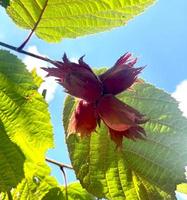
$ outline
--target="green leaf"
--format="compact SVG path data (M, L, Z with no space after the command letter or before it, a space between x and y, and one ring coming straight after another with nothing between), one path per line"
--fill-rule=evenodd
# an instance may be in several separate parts
M21 180L24 176L24 172L23 167L25 159L25 158L22 152L18 146L11 141L10 140L6 134L6 133L2 124L0 120L0 143L1 141L0 150L0 192L10 190L11 188L16 186Z
M79 182L75 182L68 185L67 189L68 193L68 200L94 200L95 198L84 189L82 187ZM54 200L52 199L59 200L65 200L65 189L63 186L62 188L56 187L57 188L52 188L46 195L42 200Z
M95 198L84 189L82 187L80 184L81 183L76 182L74 183L72 183L68 185L68 200L76 200L74 199L79 200L94 200ZM64 196L65 194L65 189L64 191Z
M40 22L35 32L38 37L43 39L49 42L57 42L64 38L74 38L76 37L99 32L112 29L112 28L122 26L126 24L130 19L144 11L146 7L147 7L155 2L155 0L100 0L96 1L92 0L75 0L71 1L59 0L51 1L37 0L12 0L10 5L7 10L8 14L14 21L18 25L24 28L32 30L38 20L41 13L43 12Z
M3 200L9 200L7 194L5 193L0 193L0 199Z
M183 193L187 195L187 183L182 183L178 185L177 186L177 191Z
M10 1L8 0L0 0L0 5L6 8L7 8L8 4L9 6Z
M33 179L23 179L23 181L18 186L12 193L13 199L22 200L28 199L31 200L42 200L44 196L48 193L50 189L57 186L57 184L55 180L51 177L49 176L44 177L46 178L33 177Z
M39 160L44 157L45 152L49 148L53 146L53 137L52 130L49 113L48 112L47 105L41 95L37 92L37 88L30 73L26 69L24 64L15 56L6 51L0 51L0 106L1 110L0 115L0 119L4 126L6 132L13 141L20 146L26 155L34 160Z
M70 135L67 139L68 148L70 155L71 161L77 177L80 181L82 185L87 191L100 198L105 197L114 200L120 200L124 199L131 200L171 200L175 199L175 189L177 185L185 180L184 172L184 168L187 163L187 119L183 117L178 108L178 104L169 94L146 83L141 83L134 86L133 91L127 91L118 96L120 99L149 117L149 121L144 126L147 135L146 140L142 140L132 141L128 139L123 139L123 151L117 151L114 142L110 140L107 129L104 124L97 128L96 132L92 133L91 137L87 137L82 139L75 135ZM64 115L63 121L66 132L70 117L75 107L76 100L68 96L65 102Z
M42 199L43 200L54 200L52 199L59 200L65 200L65 197L61 188L57 187L53 187L55 188L51 188L48 192ZM67 199L69 200L69 198Z
M37 76L36 68L34 68L31 72L33 79L34 82L37 87L39 88L43 81L43 80L38 74Z
M0 136L2 143L0 147L0 164L0 188L3 190L13 187L23 178L23 167L26 178L30 178L39 173L45 164L45 154L47 150L53 146L53 139L52 128L48 111L47 105L42 96L37 91L38 87L35 83L31 74L27 71L25 66L18 58L7 51L1 50L0 53L0 121L1 123ZM8 176L6 181L5 177L1 177L1 172ZM3 169L1 171L1 165ZM10 179L13 178L10 183Z
M19 200L27 200L25 199L32 200L42 200L45 195L52 189L57 187L57 183L55 179L53 177L49 176L49 168L45 166L44 166L40 168L40 173L37 173L35 176L28 178L23 179L21 183L15 188L12 190L11 191L12 199ZM6 193L1 193L0 195L0 199L9 200L8 195L7 197Z

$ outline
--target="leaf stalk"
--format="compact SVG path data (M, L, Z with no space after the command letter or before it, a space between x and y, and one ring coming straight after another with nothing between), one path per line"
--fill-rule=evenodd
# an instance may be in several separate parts
M47 6L48 0L46 0L43 8L41 11L41 12L37 21L34 25L34 26L30 33L26 39L18 48L18 50L22 50L28 42L36 29L37 28L39 23L40 23L42 17Z
M2 46L6 48L10 49L19 53L21 53L35 58L38 59L45 61L52 64L56 64L54 63L56 62L48 58L37 55L26 51L18 48L14 46L10 45L6 43L0 42L0 46Z

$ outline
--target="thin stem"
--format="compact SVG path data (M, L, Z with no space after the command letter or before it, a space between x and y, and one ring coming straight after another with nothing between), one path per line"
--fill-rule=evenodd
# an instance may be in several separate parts
M11 190L7 191L8 199L9 200L13 200L12 195L10 191Z
M62 172L64 178L65 192L66 200L68 200L68 194L67 185L67 181L66 174L64 168L71 169L73 169L73 167L69 165L62 163L59 162L49 158L46 158L45 160L50 163L54 164L58 166Z
M65 172L64 167L60 167L61 170L64 178L65 192L65 194L66 200L68 200L68 196L67 183L66 173Z
M61 168L73 169L74 168L70 165L62 163L52 159L48 158L45 159L45 160L50 163L54 164Z
M42 9L38 19L30 33L26 39L18 48L20 50L22 50L28 42L36 29L39 23L40 22L45 10L47 6L48 0L46 0L44 5L43 9Z
M18 49L17 47L1 42L0 41L0 46L2 46L17 52L20 53L33 57L47 62L53 64L55 64L55 61L52 61L52 60L45 57L40 56L26 51L21 49Z

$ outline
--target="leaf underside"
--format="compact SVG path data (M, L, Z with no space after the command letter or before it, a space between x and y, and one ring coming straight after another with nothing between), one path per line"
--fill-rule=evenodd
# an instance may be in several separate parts
M10 190L11 188L16 186L24 177L31 178L39 173L41 166L45 165L45 154L47 150L53 146L53 139L52 128L48 111L47 105L42 96L37 92L38 86L36 85L32 76L26 69L25 65L15 56L9 53L8 51L0 50L0 139L1 143L0 148L0 191Z
M118 96L122 101L135 108L147 116L149 120L144 126L147 135L146 140L142 140L132 141L128 139L123 139L123 150L120 152L117 151L114 142L110 140L107 129L103 124L89 137L81 139L76 135L70 135L67 139L68 148L72 164L75 170L77 177L83 186L91 193L100 198L104 197L109 199L116 200L124 199L131 200L172 200L176 198L174 193L177 184L184 181L184 168L187 163L187 120L182 115L178 108L178 104L170 95L159 89L147 83L139 83L134 86L132 91L127 91ZM68 96L65 102L64 115L63 121L65 130L67 131L68 122L76 104L76 100Z
M66 200L65 193L65 187L63 186L57 186L57 185L53 178L49 176L47 176L41 180L39 179L24 179L18 186L15 190L11 192L12 198L12 199L19 200L27 200L25 199L32 200ZM70 183L67 187L68 196L68 200L95 200L95 198L84 189L82 187L79 182ZM8 196L4 193L0 193L0 199L3 200L9 200Z
M24 172L23 167L25 159L25 157L24 155L18 146L11 141L10 140L8 136L7 136L2 123L0 122L0 168L0 192L10 190L11 188L16 186L21 180L24 176Z
M64 38L73 38L89 34L100 32L124 25L131 19L135 16L143 12L147 7L155 2L155 0L75 0L71 1L63 0L49 0L46 2L46 0L12 0L10 5L7 10L9 15L13 20L16 24L26 29L33 29L33 28L40 17L41 11L43 14L35 32L38 37L45 40L49 42L57 42ZM47 7L44 6L47 2Z
M95 198L84 189L82 187L79 182L76 182L69 184L67 188L68 198L68 200L94 200ZM44 200L54 200L52 199L59 200L66 200L65 195L65 189L64 187L58 188L60 187L58 187L51 189L48 193L43 199Z

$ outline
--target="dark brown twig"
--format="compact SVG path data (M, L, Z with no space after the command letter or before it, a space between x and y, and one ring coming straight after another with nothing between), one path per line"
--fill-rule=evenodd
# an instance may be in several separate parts
M45 10L47 6L48 0L46 0L45 4L44 5L43 9L42 9L38 19L30 33L26 39L18 48L18 50L22 50L28 42L36 29L39 23L40 22Z

